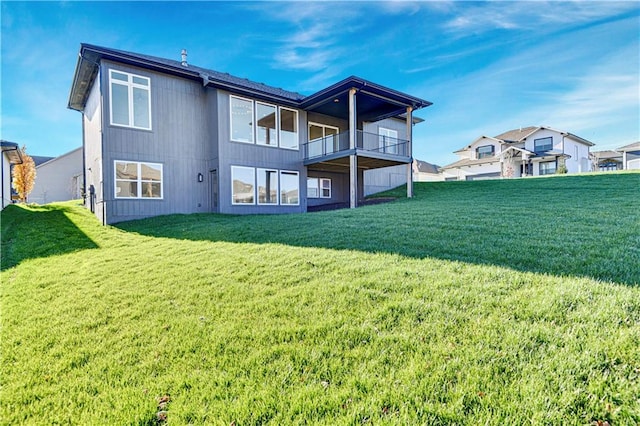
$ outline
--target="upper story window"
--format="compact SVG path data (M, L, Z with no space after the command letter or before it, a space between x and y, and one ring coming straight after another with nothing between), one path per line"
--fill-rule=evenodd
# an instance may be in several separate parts
M111 125L114 125L139 129L151 130L151 108L150 85L150 79L146 77L114 70L110 70L109 75L110 101L110 119Z
M549 151L553 149L553 138L551 137L547 137L545 138L535 139L534 142L534 152L539 153Z
M231 96L231 139L235 141L253 143L254 140L253 135L253 101L233 96Z
M162 164L138 162L132 161L115 161L115 198L163 198L163 168Z
M230 95L231 120L231 140L236 142L255 143L262 145L298 150L299 141L298 128L298 111L261 102ZM254 116L257 124L254 127Z
M479 159L491 157L493 157L495 152L495 147L492 145L484 145L486 146L481 146L477 148L476 149L476 158Z

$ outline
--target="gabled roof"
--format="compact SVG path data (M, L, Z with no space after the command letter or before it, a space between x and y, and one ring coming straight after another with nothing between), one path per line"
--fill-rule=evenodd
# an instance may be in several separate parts
M198 67L190 64L184 65L179 61L92 45L82 43L69 98L68 107L80 111L84 108L92 84L97 75L100 61L104 59L178 76L189 79L201 81L204 86L210 86L261 99L276 102L289 106L326 113L338 108L341 113L345 103L334 102L353 87L364 93L363 102L358 105L358 109L370 107L370 117L391 117L406 113L406 107L411 106L414 110L431 105L431 102L382 86L355 76L349 77L316 93L309 96L245 79L217 71Z
M522 128L510 130L494 137L504 142L512 143L515 142L520 142L527 138L530 135L542 127L531 126Z
M425 173L438 174L439 170L439 166L429 163L425 161L414 159L415 165L418 172Z
M36 167L52 160L57 157L43 156L31 156L31 157L33 160Z
M83 149L82 146L56 157L39 157L42 158L46 158L49 160L39 162L38 164L36 161L36 169L40 166L47 165L65 157L69 156ZM33 155L32 158L34 158ZM35 163L35 158L34 161Z

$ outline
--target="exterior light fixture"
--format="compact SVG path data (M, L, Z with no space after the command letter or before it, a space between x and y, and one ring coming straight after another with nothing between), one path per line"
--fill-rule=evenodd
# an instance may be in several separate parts
M204 178L202 173L198 173L197 177L197 181L199 182L203 182L203 178Z

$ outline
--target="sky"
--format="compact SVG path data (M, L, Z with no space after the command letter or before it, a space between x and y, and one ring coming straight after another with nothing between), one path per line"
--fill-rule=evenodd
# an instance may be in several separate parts
M0 138L25 145L30 155L59 156L82 145L81 113L66 108L81 42L178 60L182 49L188 49L188 63L309 95L352 75L434 102L432 106L414 112L425 121L414 127L414 157L443 166L458 159L454 152L482 136L493 136L518 127L546 126L575 134L597 144L592 150L613 149L640 140L640 1L501 1L479 2L462 1L290 2L272 1L250 2L19 2L1 1L1 87Z

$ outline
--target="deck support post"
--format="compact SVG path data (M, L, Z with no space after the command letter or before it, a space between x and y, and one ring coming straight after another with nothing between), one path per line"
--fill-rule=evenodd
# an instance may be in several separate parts
M407 198L413 198L413 168L412 145L412 131L413 123L412 114L413 108L410 106L407 107L407 146L407 154L411 160L407 166Z
M357 144L356 141L356 131L357 125L356 116L356 89L352 87L349 91L349 148L355 153ZM350 208L357 208L357 160L356 155L352 154L350 157Z

